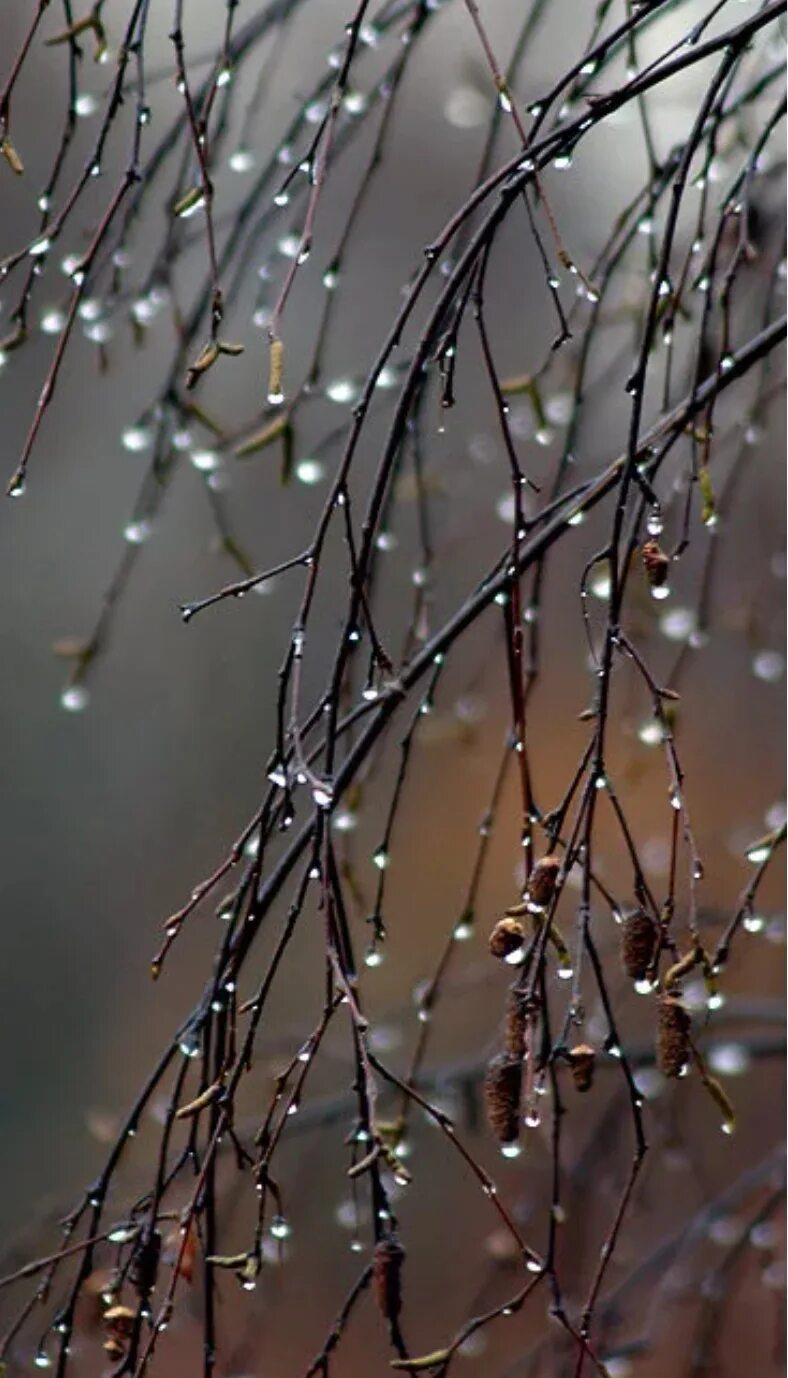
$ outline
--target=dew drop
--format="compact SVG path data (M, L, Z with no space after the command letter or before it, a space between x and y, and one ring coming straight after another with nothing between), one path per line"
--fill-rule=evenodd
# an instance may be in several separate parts
M243 148L239 148L232 153L229 158L229 166L231 170L239 174L246 173L252 169L255 161L254 156L250 150Z
M125 429L122 433L121 438L121 442L124 448L131 452L140 452L147 448L152 438L150 430L146 427L142 426L132 426Z
M326 395L328 399L338 404L346 404L354 400L357 395L357 389L355 384L349 379L338 379L328 385L326 389Z
M72 713L84 711L89 702L89 692L83 684L74 684L65 688L60 697L60 703L64 710Z
M134 545L138 545L142 544L149 539L152 531L152 526L151 521L144 519L134 520L126 524L123 532L125 540L129 543Z
M295 471L296 478L302 483L309 486L319 483L325 476L325 466L320 460L306 458L301 460L296 464Z

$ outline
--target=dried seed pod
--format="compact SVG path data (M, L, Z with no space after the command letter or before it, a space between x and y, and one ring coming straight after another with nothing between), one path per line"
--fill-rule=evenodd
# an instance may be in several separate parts
M581 1043L573 1047L568 1054L571 1074L575 1085L579 1092L586 1092L592 1088L596 1057L595 1051L589 1044Z
M525 997L513 986L508 993L505 1018L505 1032L504 1039L506 1052L511 1059L521 1059L524 1052L526 1020L526 1004Z
M545 855L535 866L529 878L527 890L529 899L533 905L543 908L548 906L554 894L558 875L561 868L561 859L554 855Z
M525 937L524 929L517 919L510 917L505 917L496 923L490 934L489 941L489 950L493 957L503 960L522 947Z
M653 922L643 910L638 910L626 918L622 930L620 955L623 968L632 981L642 981L646 976L654 956L657 935Z
M658 1068L666 1078L675 1078L680 1075L689 1058L689 1036L691 1024L690 1016L682 1003L673 996L662 996L658 1006L657 1058Z
M649 585L653 588L663 587L667 580L670 563L670 559L655 540L649 540L642 546L641 555Z
M393 1232L382 1236L375 1246L372 1263L372 1284L378 1306L383 1316L390 1321L395 1321L401 1311L401 1271L405 1255L404 1250L397 1236Z
M519 1114L522 1078L522 1062L505 1053L493 1058L488 1065L484 1086L487 1119L493 1133L500 1144L508 1144L517 1141L519 1130Z
M126 1338L132 1334L136 1317L136 1312L127 1306L118 1304L110 1307L105 1311L103 1319L109 1334L115 1338Z

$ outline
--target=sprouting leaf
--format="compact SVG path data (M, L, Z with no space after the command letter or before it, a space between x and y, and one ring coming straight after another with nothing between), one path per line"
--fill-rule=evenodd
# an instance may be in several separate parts
M282 415L277 417L247 439L235 447L234 454L239 458L244 458L259 452L268 446L285 432L288 427L288 421L286 416Z
M411 1371L422 1371L445 1364L451 1355L451 1350L445 1348L416 1358L398 1359L390 1360L390 1367L397 1369L405 1369Z
M698 475L698 482L702 499L701 519L704 525L713 525L716 515L716 499L708 468L705 464L700 469Z
M106 51L107 46L106 33L100 18L94 11L77 20L65 29L46 41L46 47L58 46L75 40L83 33L91 31L94 38L94 61L100 61Z
M17 151L11 141L6 137L0 143L0 153L5 159L12 171L17 175L22 175L24 172L24 165Z
M176 202L173 208L173 214L177 217L182 217L187 216L197 210L204 200L204 194L203 189L199 186L193 186Z

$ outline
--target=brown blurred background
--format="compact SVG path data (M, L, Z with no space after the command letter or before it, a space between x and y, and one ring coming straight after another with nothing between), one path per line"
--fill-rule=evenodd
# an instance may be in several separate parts
M120 435L150 401L170 354L166 327L137 355L119 330L107 377L97 380L90 345L76 340L34 455L25 500L0 508L3 674L2 868L3 942L0 1217L11 1257L41 1250L46 1218L65 1209L100 1163L106 1138L158 1050L198 993L215 936L211 913L199 917L159 986L147 977L161 922L219 860L257 803L272 735L275 678L300 590L300 576L281 578L265 597L226 604L183 627L176 606L235 577L215 548L200 476L186 464L172 485L91 680L88 711L69 715L57 704L63 676L51 643L89 630L118 557L145 458L122 449ZM776 424L752 453L751 476L715 538L723 542L708 646L693 653L682 683L679 739L692 815L707 869L702 898L710 916L729 913L750 873L743 848L778 819L783 783L784 445ZM430 972L461 905L479 818L486 806L506 722L506 679L497 626L489 619L470 639L464 660L449 673L410 776L392 851L386 963L364 979L380 1052L401 1072L417 1032L411 992ZM421 250L468 191L489 112L486 77L462 6L440 14L407 79L382 177L361 221L329 351L328 377L364 368L383 335ZM749 1056L743 1042L779 1037L784 955L783 878L775 872L758 896L763 931L746 936L727 975L718 1042L735 1045L726 1074L742 1127L730 1143L697 1083L657 1089L646 1114L655 1152L609 1279L616 1286L645 1253L765 1157L782 1138L780 1058ZM294 1235L254 1296L229 1301L223 1318L240 1346L224 1375L297 1375L321 1340L359 1266L349 1247L347 1192L339 1130L310 1123L309 1097L281 1179ZM442 1344L466 1315L495 1301L512 1285L492 1214L434 1128L413 1121L413 1184L401 1197L401 1224L409 1255L405 1330L415 1353ZM487 565L502 542L506 468L489 400L472 376L445 437L430 440L430 469L441 572L435 620ZM546 587L544 672L534 698L534 772L545 807L559 799L587 736L577 717L590 693L576 582L604 527L594 518L552 566ZM582 1296L632 1152L614 1071L605 1071L597 1100L567 1129L568 1161L581 1164L568 1211L567 1285ZM622 117L591 139L569 172L552 174L549 190L572 253L588 263L640 171L641 146L635 118ZM726 1236L719 1224L684 1261L634 1284L617 1338L639 1337L652 1306L655 1351L627 1359L643 1378L682 1373L703 1287ZM485 956L484 923L453 969L429 1056L430 1073L481 1062L496 1038L505 982ZM274 563L304 545L326 486L283 490L267 462L229 471L228 505L257 568ZM531 368L553 327L533 248L522 227L505 230L490 293L497 349L508 373ZM636 736L649 705L634 686L623 697L615 766L653 885L664 884L669 819L662 757ZM736 1303L726 1310L720 1374L780 1372L778 1292L762 1283L776 1240L745 1258ZM273 144L346 20L346 5L306 5L274 70L261 142ZM502 1168L477 1118L471 1079L437 1087L523 1221L542 1216L549 1169L546 1132L535 1130L526 1156ZM263 1043L273 1071L312 1026L320 1009L320 962L306 934L275 999ZM14 117L31 171L49 160L63 96L61 56L37 47ZM40 333L0 374L4 472L12 473L52 344ZM515 1359L539 1338L547 1296L522 1318L496 1325L457 1362L458 1373L527 1374ZM590 472L622 448L626 349L618 378L597 388L582 437L581 472ZM265 337L250 326L245 302L226 331L253 346L208 394L221 415L250 414L249 389L259 387ZM491 917L514 896L517 852L516 795L507 791L479 908ZM563 2L539 32L517 91L525 104L567 64L566 37L577 10ZM388 1372L379 1323L366 1303L336 1366L340 1375ZM685 130L696 103L701 75L691 74L654 99L664 150ZM302 272L287 315L295 352L307 349L320 291L318 266ZM2 180L3 253L32 234L29 196ZM352 842L368 894L388 787L385 782ZM340 230L352 181L352 157L328 188L318 227L330 246ZM314 1098L343 1096L352 1074L339 1028ZM309 647L313 688L321 682L338 626L329 601ZM198 1371L184 1317L160 1369L173 1377ZM389 604L406 588L414 528L407 497ZM216 40L212 5L189 5L188 36L199 52ZM490 32L504 54L514 35L514 6L490 6ZM24 6L0 17L2 66L24 31ZM642 1004L616 986L633 1047L644 1042ZM690 607L700 564L691 552L678 577L672 604ZM654 42L667 44L689 25L689 6L654 27ZM167 13L160 11L149 68L168 63ZM547 475L554 454L524 437L531 473ZM338 414L327 405L302 437L304 453ZM761 1185L717 1215L736 1221L758 1202ZM612 885L625 874L611 833L604 872ZM654 635L653 664L667 669L677 645ZM595 917L601 949L612 952L616 932L609 916ZM235 196L232 174L217 174L218 195ZM164 121L175 97L163 89L155 114Z

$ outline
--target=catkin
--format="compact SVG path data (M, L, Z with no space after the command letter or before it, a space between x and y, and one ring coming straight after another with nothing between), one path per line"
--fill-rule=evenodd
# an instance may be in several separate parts
M662 996L659 1002L658 1011L657 1049L657 1066L665 1077L675 1078L680 1075L689 1058L689 1036L691 1024L690 1017L684 1005L673 996Z
M502 960L523 946L525 936L524 929L517 919L510 917L504 917L494 925L489 937L489 949L492 956Z
M646 977L653 959L656 942L656 931L653 923L644 911L638 910L625 920L621 938L621 961L626 974L634 981L642 980Z
M511 1059L521 1059L524 1053L526 1021L526 1004L525 997L513 986L509 992L506 1005L504 1041L506 1052Z
M547 908L554 894L558 875L561 868L561 859L554 855L545 855L535 866L529 878L528 885L528 896L531 902L541 908Z
M402 1299L401 1282L401 1270L405 1255L404 1249L395 1233L388 1233L381 1237L374 1249L372 1264L372 1285L377 1304L383 1316L390 1321L396 1320L401 1310Z
M663 587L667 580L670 562L668 555L663 551L655 540L650 540L643 545L641 551L642 558L648 582L652 588Z
M519 1113L522 1077L522 1062L504 1053L493 1058L488 1065L484 1087L487 1118L491 1129L499 1143L506 1144L517 1141L519 1129Z
M594 1075L596 1056L594 1049L588 1044L581 1043L573 1047L568 1053L571 1074L577 1090L584 1093L591 1089Z

